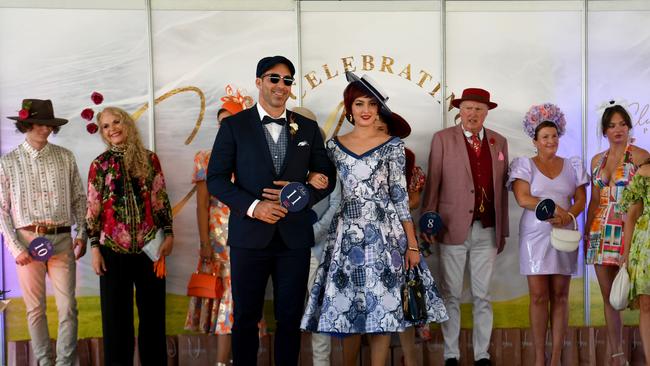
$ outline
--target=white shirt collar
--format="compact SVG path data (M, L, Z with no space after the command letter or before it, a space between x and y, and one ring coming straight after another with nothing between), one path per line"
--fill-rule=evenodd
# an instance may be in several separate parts
M48 150L49 152L49 142L40 150L38 150L32 146L25 140L21 145L33 159L37 157L42 154L47 153Z
M260 121L267 115L272 118L276 118L274 117L270 116L270 114L258 103L256 104L258 113L259 113ZM285 108L281 115L278 117L277 118L285 118L286 120L286 108Z
M461 122L461 126L464 136L468 139L470 139L472 137L473 133L465 129ZM479 131L478 136L480 140L483 140L484 132L484 128L483 128Z

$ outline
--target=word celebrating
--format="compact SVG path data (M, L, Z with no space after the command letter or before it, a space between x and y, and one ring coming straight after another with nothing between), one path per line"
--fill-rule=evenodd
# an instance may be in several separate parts
M413 82L421 88L428 90L428 94L434 97L439 92L441 87L439 81L433 86L433 75L425 70L421 69L414 74L410 63L399 68L395 64L394 58L387 56L383 56L376 58L371 55L360 55L360 64L358 64L359 60L351 56L340 58L342 69L332 68L327 64L322 65L322 70L308 72L303 76L312 90L322 85L324 80L330 80L344 74L347 71L361 71L366 72L375 70L396 75ZM303 94L303 98L307 95L307 89ZM397 69L400 71L396 74Z
M650 104L641 105L638 101L633 103L629 104L628 108L632 115L632 124L635 129L645 134L650 132L650 116L647 115L650 109Z

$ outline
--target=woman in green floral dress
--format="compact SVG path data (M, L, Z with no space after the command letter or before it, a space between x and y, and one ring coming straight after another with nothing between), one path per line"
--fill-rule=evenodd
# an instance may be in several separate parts
M640 308L639 326L645 355L650 355L650 224L650 158L639 167L636 175L623 193L622 210L627 211L627 215L624 226L624 240L631 238L631 245L625 244L625 257L627 261L631 285L629 296L631 308Z

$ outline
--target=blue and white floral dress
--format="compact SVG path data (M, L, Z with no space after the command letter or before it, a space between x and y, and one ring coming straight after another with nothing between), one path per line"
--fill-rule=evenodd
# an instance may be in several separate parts
M401 222L411 220L408 204L408 194L406 189L404 144L399 138L394 137L360 156L348 150L335 138L327 142L328 154L336 166L342 189L341 205L330 226L324 256L317 270L315 282L309 293L308 303L301 324L302 330L340 334L365 333L378 333L402 331L412 324L404 319L400 290L405 280L404 271L404 257L408 242ZM420 274L426 290L427 319L424 323L445 321L448 317L445 308L430 272L423 259L420 263Z

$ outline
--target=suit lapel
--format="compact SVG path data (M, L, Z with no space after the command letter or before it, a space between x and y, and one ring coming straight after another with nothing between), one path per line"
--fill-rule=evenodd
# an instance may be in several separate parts
M485 132L488 144L492 162L493 180L493 186L496 187L498 186L497 182L497 178L498 174L497 169L499 164L497 147L496 144L496 140L493 137L491 131L485 128ZM491 141L495 141L494 143L489 142Z
M268 143L266 139L265 134L263 130L265 127L261 122L257 108L257 105L249 109L251 114L247 120L250 124L250 129L253 134L255 144L258 150L258 155L263 156L265 163L272 173L275 175L275 171Z
M456 144L462 150L459 156L467 156L467 159L462 159L467 172L469 176L470 180L473 180L469 159L470 159L466 146L466 141L461 125L459 124L456 129L457 130L455 134Z
M296 130L296 135L291 136L290 129L290 123L292 122L292 118L296 119L295 123L298 123L297 118L291 111L287 110L286 113L287 118L287 122L283 131L283 132L287 134L287 149L285 153L285 157L281 168L278 176L282 176L288 164L288 162L295 150L296 146L295 140L297 139L297 135L301 132L299 128L297 132Z

